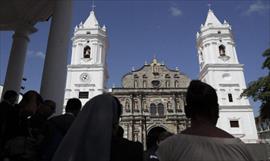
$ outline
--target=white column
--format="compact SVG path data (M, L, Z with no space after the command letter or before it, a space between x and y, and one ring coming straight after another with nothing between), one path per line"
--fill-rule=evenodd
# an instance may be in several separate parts
M50 99L56 102L57 108L56 114L62 112L64 96L66 79L67 69L67 65L68 45L70 38L71 22L72 0L68 0L62 1L56 0L55 5L54 12L52 18L51 25L46 54L41 85L40 93L44 99Z
M13 37L13 41L8 64L5 80L3 91L2 93L6 93L4 92L8 90L13 90L19 93L20 91L21 85L21 81L23 77L24 66L29 39L28 35L32 33L38 31L32 26L20 24L19 23L19 28L16 29L14 34Z

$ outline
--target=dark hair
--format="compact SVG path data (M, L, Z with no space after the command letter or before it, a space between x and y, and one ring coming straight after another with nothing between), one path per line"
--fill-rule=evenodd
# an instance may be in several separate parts
M56 103L54 101L50 100L45 100L43 103L48 106L49 106L52 111L52 113L54 113L56 109Z
M117 134L117 137L123 138L124 130L121 126L118 126L116 136Z
M192 118L196 115L204 116L205 117L210 119L214 119L214 117L218 118L218 111L219 113L218 104L218 98L215 89L209 85L198 80L192 80L189 86L187 91L186 100L187 106L185 107L185 111L186 115L188 118Z
M11 98L12 99L13 98L17 98L18 96L17 92L13 90L7 90L3 96L4 101L5 100L9 100Z
M38 107L42 102L43 104L43 99L39 93L33 90L31 90L27 91L23 96L22 102L23 101L29 102L32 98L33 97L35 96L36 98L36 100L35 100Z
M82 105L81 101L77 98L72 98L68 100L65 108L66 112L70 112L75 114L76 115L81 109Z

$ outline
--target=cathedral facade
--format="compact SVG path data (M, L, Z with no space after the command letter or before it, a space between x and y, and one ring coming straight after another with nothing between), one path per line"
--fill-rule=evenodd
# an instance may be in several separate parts
M130 140L139 141L146 144L146 135L156 130L164 130L174 133L178 133L183 130L188 126L188 121L184 114L185 96L190 80L187 76L181 73L178 69L174 70L170 69L165 65L158 62L157 59L153 59L152 63L143 65L140 69L131 71L122 77L122 87L116 88L112 88L111 94L118 98L123 106L123 112L120 124L125 131L124 136Z
M165 64L159 63L157 59L153 59L150 64L145 63L140 69L133 70L122 77L122 87L113 87L110 91L106 87L108 76L106 59L108 43L107 31L105 26L101 27L96 19L94 11L91 11L89 16L84 23L80 23L74 30L71 64L68 67L65 97L65 102L71 98L78 98L85 104L90 99L97 95L105 92L109 92L118 98L123 106L123 113L120 124L124 128L124 132L125 137L131 140L139 141L146 144L146 137L154 131L165 130L174 133L179 133L187 127L189 123L184 114L185 96L190 79L177 69L173 70L168 68ZM258 140L253 111L248 99L240 96L243 91L246 87L243 69L243 64L239 63L237 55L231 27L227 21L221 23L211 10L209 10L205 23L201 25L200 29L196 36L197 49L200 69L198 79L211 85L216 89L218 96L220 108L220 115L217 126L222 129L239 138L246 143L256 143Z

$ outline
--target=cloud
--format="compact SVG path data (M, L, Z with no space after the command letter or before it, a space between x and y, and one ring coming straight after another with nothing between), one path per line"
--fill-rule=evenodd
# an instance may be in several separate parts
M30 57L36 58L45 59L45 54L41 51L35 51L31 50L27 52L27 55Z
M35 56L40 58L43 59L45 58L45 54L43 52L39 51L35 53Z
M182 11L178 8L174 6L171 6L169 9L170 14L175 17L182 15Z
M257 1L249 5L248 11L247 9L244 13L245 15L249 15L253 13L262 13L267 10L270 9L270 4L268 3L264 3L260 0L257 0Z

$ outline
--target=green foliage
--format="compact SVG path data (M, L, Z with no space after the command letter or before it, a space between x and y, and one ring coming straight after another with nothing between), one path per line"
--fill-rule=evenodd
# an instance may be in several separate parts
M268 68L269 71L270 69L270 48L266 50L263 54L264 57L266 57L266 59L263 64L262 68L265 69L263 68Z
M247 88L248 89L245 89L241 96L245 96L252 97L254 101L259 101L262 103L260 107L260 116L262 119L269 118L270 118L270 48L266 50L265 50L263 54L263 57L265 57L265 61L263 62L262 69L266 69L265 68L269 70L268 75L259 78L258 80L250 82Z

